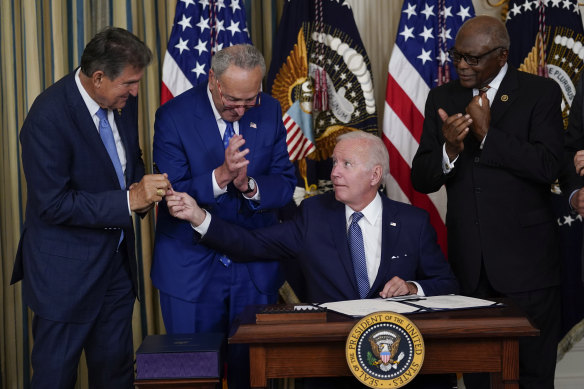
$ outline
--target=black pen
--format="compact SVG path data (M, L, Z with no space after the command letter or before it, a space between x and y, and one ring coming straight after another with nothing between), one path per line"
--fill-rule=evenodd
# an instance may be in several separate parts
M154 163L153 161L152 165L153 169L153 173L156 174L162 174L155 161ZM170 186L169 190L173 190L172 187L173 186Z
M153 162L152 167L153 165L153 173L157 174L161 174L161 173L156 163L157 162Z

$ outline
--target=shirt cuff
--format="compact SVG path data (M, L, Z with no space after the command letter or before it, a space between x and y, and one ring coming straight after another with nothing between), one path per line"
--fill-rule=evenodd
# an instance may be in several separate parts
M443 146L443 158L442 169L444 174L448 174L454 167L454 165L458 158L458 155L451 163L445 149L445 143Z
M216 180L214 172L215 172L215 168L211 173L212 179L213 193L215 198L216 198L223 194L227 192L227 184L223 189L219 187L219 186Z
M210 225L211 219L211 214L206 210L204 210L206 214L204 221L198 226L194 226L192 223L191 226L196 232L200 234L201 238L206 234Z
M132 215L132 211L130 205L129 190L126 191L127 197L127 205L130 218Z
M417 289L417 295L422 297L426 296L423 289L420 284L414 281L407 281L416 285Z

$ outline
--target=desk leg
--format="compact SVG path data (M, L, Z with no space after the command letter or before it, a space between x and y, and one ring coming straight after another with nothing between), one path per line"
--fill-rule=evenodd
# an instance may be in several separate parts
M249 349L250 353L250 386L253 388L267 388L267 382L266 369L267 365L266 358L266 350L264 346L260 345L250 345Z
M519 349L518 338L513 339L504 339L502 342L502 346L501 373L495 373L491 374L492 389L519 389Z

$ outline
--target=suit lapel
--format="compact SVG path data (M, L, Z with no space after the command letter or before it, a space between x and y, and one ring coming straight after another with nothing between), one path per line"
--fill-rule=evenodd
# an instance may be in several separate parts
M92 158L101 159L103 163L99 165L106 167L114 187L119 188L119 183L115 169L107 151L102 141L97 128L92 118L93 113L90 113L77 87L75 80L75 72L73 72L66 87L67 99L71 112L71 116L82 137L90 144L92 150L95 150L95 154Z
M225 155L223 143L210 101L207 94L208 85L206 83L184 93L192 93L194 98L194 106L192 115L186 116L190 119L184 121L192 120L195 124L193 131L198 138L197 146L205 148L204 154L212 157L208 166L220 166L224 161Z
M502 118L517 97L516 91L518 88L517 71L509 66L493 101L491 105L491 124L496 123Z
M390 271L392 261L390 256L392 252L392 248L396 246L397 239L401 230L401 223L390 200L382 196L382 202L383 206L382 213L382 242L380 263L376 278L370 292L380 290L393 276ZM377 296L368 296L372 298Z
M130 177L133 177L133 161L130 161L131 154L128 149L130 143L129 138L129 133L131 129L128 124L126 118L127 115L122 114L126 111L122 110L114 110L113 113L116 124L121 141L125 151L126 159L126 169L124 173L125 179L126 184L128 185Z
M257 135L260 130L259 126L261 123L258 119L260 118L258 113L261 108L255 108L245 113L243 117L239 121L239 132L244 138L246 142L244 147L249 148L250 152L246 157L250 162L248 169L250 168L253 169L254 163L255 153L256 147L254 147L257 143ZM250 175L254 173L248 172Z
M356 282L351 255L349 250L346 226L345 211L345 205L335 200L333 204L332 220L328 224L335 242L339 256L339 259L348 279L350 280L353 291L352 295L359 296L358 288Z

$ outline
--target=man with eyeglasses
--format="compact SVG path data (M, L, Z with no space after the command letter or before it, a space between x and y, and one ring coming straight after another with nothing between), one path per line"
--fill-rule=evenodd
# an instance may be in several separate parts
M167 173L174 190L188 193L213 214L245 228L265 227L277 223L277 209L285 205L291 200L296 182L295 173L287 152L285 127L282 122L282 113L278 101L261 91L261 83L265 73L265 64L262 54L252 45L235 45L219 51L213 56L208 83L190 89L159 108L156 114L153 147L153 158L160 170ZM160 303L165 326L168 333L228 332L231 322L249 304L271 304L277 302L277 292L283 281L277 262L260 262L236 263L223 253L192 242L193 229L188 223L171 217L165 203L159 203L153 262L151 275L154 285L160 290ZM239 345L228 345L228 381L230 389L249 387L249 363L247 347Z
M422 137L412 164L411 179L415 189L424 193L436 192L445 184L448 197L446 223L448 230L448 245L449 261L459 281L462 294L484 298L505 297L521 308L540 331L540 337L520 338L520 387L525 388L553 388L556 360L556 351L560 328L559 261L559 245L550 196L550 186L558 176L563 154L561 102L562 96L559 86L553 81L513 69L507 64L509 37L504 24L496 18L479 16L466 22L460 29L449 55L460 78L431 90L427 98ZM488 376L464 375L466 388L489 387Z

